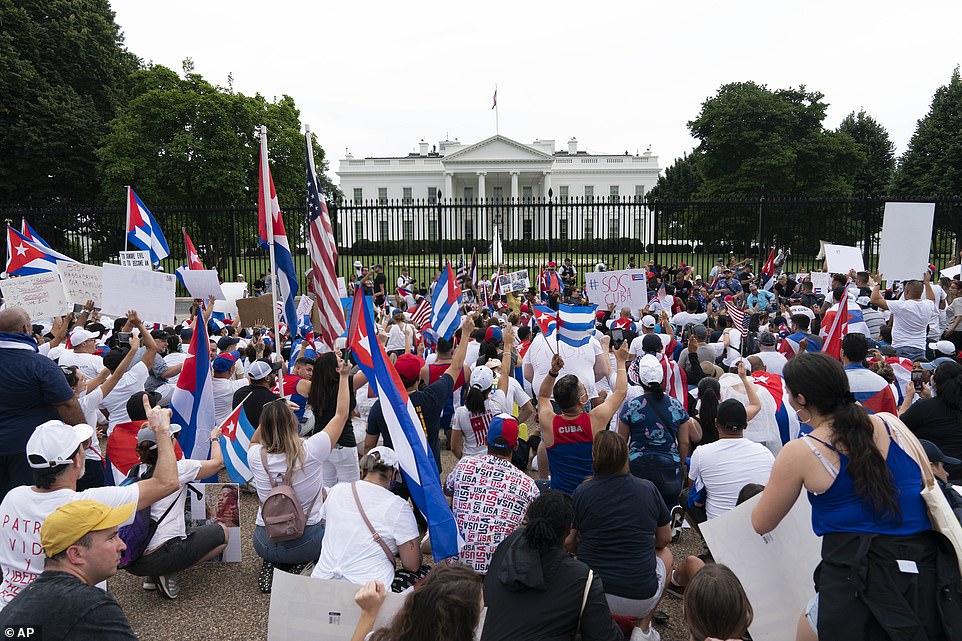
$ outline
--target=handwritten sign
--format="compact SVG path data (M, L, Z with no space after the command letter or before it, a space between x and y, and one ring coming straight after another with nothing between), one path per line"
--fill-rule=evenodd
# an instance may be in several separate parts
M214 311L224 313L233 318L237 317L237 311L236 300L247 297L247 283L243 282L232 282L230 283L224 283L220 286L226 300L216 300L214 306Z
M823 295L827 295L831 290L832 278L832 274L827 272L812 272L810 276L813 287L813 293Z
M935 203L909 203L887 202L885 206L881 239L880 244L879 270L887 281L913 279L921 279L929 263Z
M186 288L192 297L201 299L206 301L212 294L216 300L227 300L219 282L219 277L216 270L191 270L183 268L178 268L177 273L180 277Z
M344 277L337 277L338 296L342 298L347 296L347 290L345 281Z
M836 273L846 274L853 269L857 271L864 271L864 265L862 253L857 247L829 244L824 245L825 258L829 272Z
M59 272L54 271L4 280L0 286L7 307L19 307L25 310L32 320L48 318L65 314L71 310L72 306L68 301L62 285Z
M123 317L131 309L136 310L144 322L169 323L174 323L176 277L172 274L152 271L107 263L103 263L103 284L102 311L106 314Z
M498 278L501 294L506 294L512 292L525 291L531 287L527 269L500 275Z
M628 307L634 310L640 310L648 304L646 275L644 270L632 269L603 272L590 272L585 275L585 288L589 301L596 304L601 308L606 309L612 304L618 307Z
M89 300L94 301L96 307L101 307L102 289L102 267L82 263L64 262L59 262L58 267L61 275L61 279L67 299L70 303L83 305Z
M152 266L148 251L121 251L119 257L121 266L152 270Z

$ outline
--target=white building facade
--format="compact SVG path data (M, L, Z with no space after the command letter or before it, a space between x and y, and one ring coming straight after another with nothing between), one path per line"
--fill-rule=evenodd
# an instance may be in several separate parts
M357 159L349 155L340 161L337 173L347 206L340 210L341 243L347 247L359 240L435 240L439 238L490 238L498 232L503 240L555 237L560 239L611 238L648 238L651 224L643 199L659 177L658 157L648 152L637 155L592 154L578 150L578 140L569 140L566 151L557 151L553 140L538 140L528 145L497 135L472 145L444 140L432 149L422 140L418 152L407 156ZM447 216L439 228L437 200L439 190L445 207L454 206L457 216ZM547 208L538 203L549 196L549 189L553 196L555 221L547 220Z

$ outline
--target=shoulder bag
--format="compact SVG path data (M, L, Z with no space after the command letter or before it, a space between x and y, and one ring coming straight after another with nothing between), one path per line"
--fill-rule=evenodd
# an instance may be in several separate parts
M394 555L373 526L367 516L361 504L356 487L356 483L351 484L352 491L359 513L370 532L374 541L378 543L384 552L390 564L396 568L396 564Z

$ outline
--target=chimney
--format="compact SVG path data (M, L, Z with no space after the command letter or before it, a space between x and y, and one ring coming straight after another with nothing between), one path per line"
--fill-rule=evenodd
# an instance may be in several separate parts
M422 156L428 156L429 143L422 139L419 144L420 149L418 153Z
M568 155L576 155L578 150L578 142L576 138L572 137L568 142Z

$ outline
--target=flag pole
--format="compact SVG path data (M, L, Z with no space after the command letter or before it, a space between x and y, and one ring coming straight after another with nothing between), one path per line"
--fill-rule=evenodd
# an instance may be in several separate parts
M277 304L279 300L279 284L275 258L274 235L274 218L270 188L270 175L268 162L267 131L266 126L262 125L260 135L260 144L262 196L264 204L265 223L269 247L271 282L272 280L272 317L276 350L280 353L280 344L279 317ZM279 395L284 397L283 380L283 374L277 378Z
M124 234L125 243L124 244L124 251L128 251L128 233L130 222L130 192L131 188L128 184L126 187L125 185L126 193L126 216Z
M497 94L497 85L496 83L495 94L495 106L494 104L495 109L496 121L496 135L499 135L499 112L496 98Z

